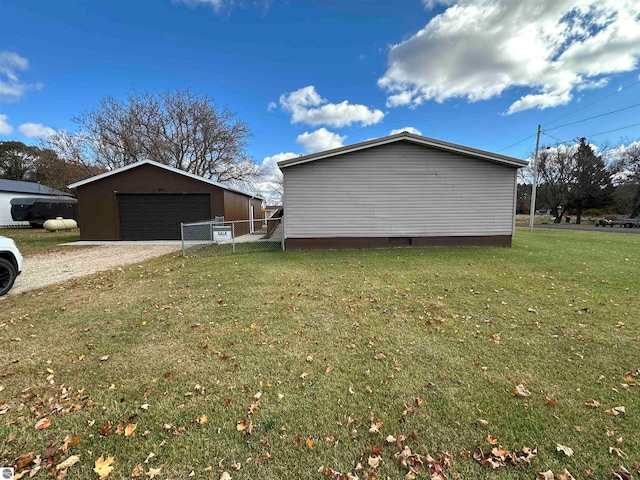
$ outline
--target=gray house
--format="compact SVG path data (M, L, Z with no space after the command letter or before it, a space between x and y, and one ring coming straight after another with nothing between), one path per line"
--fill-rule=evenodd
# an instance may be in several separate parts
M279 162L284 182L285 246L290 249L325 248L354 248L404 246L510 246L515 227L515 210L517 169L527 165L526 161L464 146L403 132L402 133Z

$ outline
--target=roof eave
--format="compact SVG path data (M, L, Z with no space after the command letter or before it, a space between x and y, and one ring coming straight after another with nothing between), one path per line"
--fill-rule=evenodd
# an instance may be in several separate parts
M277 163L279 168L284 168L340 155L400 141L405 140L443 150L455 152L493 162L518 168L528 165L527 161L522 160L464 146L404 132L397 134L384 137L334 149L281 161Z
M260 195L256 195L245 192L226 186L212 180L207 179L186 171L182 170L150 160L141 160L141 161L121 167L117 169L107 172L105 172L96 176L68 185L68 188L73 189L102 179L147 164L155 166L177 174L183 175L201 182L211 185L219 187L225 190L233 192L253 198L257 198L264 199Z

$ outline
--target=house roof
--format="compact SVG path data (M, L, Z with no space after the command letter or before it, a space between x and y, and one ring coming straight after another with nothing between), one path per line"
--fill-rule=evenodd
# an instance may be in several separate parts
M254 198L263 198L259 195L255 195L239 190L230 187L183 170L179 169L150 160L143 160L135 163L131 164L103 173L69 185L68 187L73 189L102 179L114 175L148 164L160 168L164 169L173 173L191 178L201 182L216 186L220 188Z
M61 191L38 183L4 179L0 179L0 191L30 194L36 194L52 196L72 196L69 194Z
M278 162L278 167L284 168L335 156L402 141L406 141L477 158L518 168L528 165L527 161L461 145L447 142L406 132L402 132L397 134L370 140L333 149L285 160Z

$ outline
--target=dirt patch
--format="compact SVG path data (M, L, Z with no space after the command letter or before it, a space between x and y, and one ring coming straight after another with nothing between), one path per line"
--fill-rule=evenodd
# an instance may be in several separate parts
M179 250L181 246L161 245L146 245L142 246L120 245L112 246L97 246L78 248L73 248L40 254L30 255L24 259L23 272L17 279L9 295L16 294L63 282L73 278L80 277L126 265L136 263Z

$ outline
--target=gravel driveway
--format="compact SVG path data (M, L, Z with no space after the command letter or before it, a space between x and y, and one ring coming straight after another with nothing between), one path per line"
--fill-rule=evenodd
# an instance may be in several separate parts
M96 246L77 248L33 255L24 258L23 271L17 279L9 295L23 292L63 282L73 278L80 277L124 265L136 263L179 250L181 246L167 245L110 245L108 246Z

